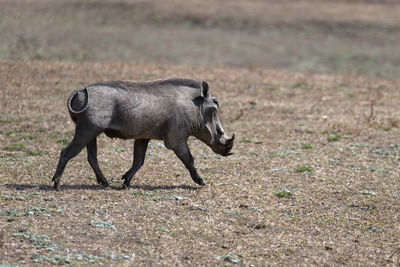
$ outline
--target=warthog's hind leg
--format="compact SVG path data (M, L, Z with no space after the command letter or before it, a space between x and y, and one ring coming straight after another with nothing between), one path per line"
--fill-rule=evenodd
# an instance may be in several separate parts
M59 191L60 180L63 173L66 165L70 159L71 159L81 152L84 147L94 138L98 135L98 131L93 129L89 130L87 126L80 127L76 126L75 134L73 139L70 144L61 151L59 160L56 171L52 179L54 183L54 189Z
M102 185L106 187L110 185L108 183L107 181L99 167L97 157L97 145L96 138L92 139L86 147L87 147L88 161L89 163L96 175L97 182Z
M65 168L65 167L69 160L76 156L76 155L80 153L85 146L84 144L77 143L77 142L73 140L69 145L62 150L60 156L56 171L52 179L53 183L54 181L54 186L53 186L55 190L59 190L60 180Z
M134 145L134 157L132 167L121 177L124 181L123 186L123 188L128 188L130 187L130 183L132 178L135 174L142 166L144 162L147 149L149 141L151 140L148 139L136 139Z

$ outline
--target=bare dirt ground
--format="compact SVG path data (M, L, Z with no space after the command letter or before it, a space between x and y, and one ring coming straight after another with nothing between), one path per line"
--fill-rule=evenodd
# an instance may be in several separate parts
M400 241L399 117L400 85L398 81L361 76L317 75L254 69L209 68L203 69L144 63L76 63L0 60L1 103L0 117L0 264L50 264L144 266L155 265L194 266L238 265L249 266L284 265L312 265L345 266L398 265L400 260ZM192 182L187 171L174 155L157 140L151 143L145 164L132 181L133 189L121 190L120 176L131 166L133 141L114 140L101 136L98 141L100 166L111 184L110 188L104 189L97 185L84 151L70 162L64 173L60 192L53 191L51 180L61 150L72 138L74 127L68 115L65 102L69 92L85 83L115 79L146 80L171 76L203 79L209 82L212 93L220 99L223 123L228 133L235 133L237 137L232 157L218 158L205 144L193 139L190 144L197 166L207 185L202 189Z
M375 75L400 79L400 1L350 1L298 0L294 1L270 0L234 1L190 0L186 1L126 0L113 1L99 0L80 1L74 0L41 0L37 1L29 0L22 1L0 0L0 57L10 59L35 59L81 61L106 61L110 60L127 61L163 62L168 64L199 67L231 66L261 68L279 68L294 71L320 73L332 72L337 73L353 73Z

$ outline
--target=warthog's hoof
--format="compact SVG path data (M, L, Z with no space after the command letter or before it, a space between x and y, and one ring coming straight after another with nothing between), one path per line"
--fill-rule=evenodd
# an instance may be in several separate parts
M206 185L202 179L198 179L198 180L193 181L199 185L204 186L206 186Z
M126 183L126 179L125 181L122 185L122 189L129 189L130 187L130 183Z
M109 187L109 183L108 182L106 183L100 183L101 186L105 188Z
M108 181L104 178L100 179L102 178L97 178L97 183L104 187L108 187L109 185Z
M53 186L54 190L59 191L60 191L60 187L59 189L60 185L59 181L54 181L54 185Z

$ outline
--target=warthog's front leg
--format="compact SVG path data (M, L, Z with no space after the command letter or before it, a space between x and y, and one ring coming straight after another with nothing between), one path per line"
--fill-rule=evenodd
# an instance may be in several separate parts
M190 152L189 148L186 142L184 142L180 144L173 148L172 148L180 160L184 163L185 167L189 170L191 177L195 183L199 184L200 185L205 186L205 184L203 180L199 175L194 165L194 159Z
M145 155L147 150L148 144L150 140L148 139L136 139L134 145L134 157L132 166L122 177L123 180L125 180L123 184L123 188L129 188L131 180L137 171L141 168L143 164L145 159Z

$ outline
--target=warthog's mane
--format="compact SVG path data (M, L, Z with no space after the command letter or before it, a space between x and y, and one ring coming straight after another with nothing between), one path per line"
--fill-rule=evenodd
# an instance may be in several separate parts
M165 87L176 87L181 86L194 88L199 90L203 87L201 82L188 79L174 78L169 79L141 82L122 81L118 81L97 82L88 86L104 86L126 90L129 90L129 88L136 88L140 87L142 88Z

